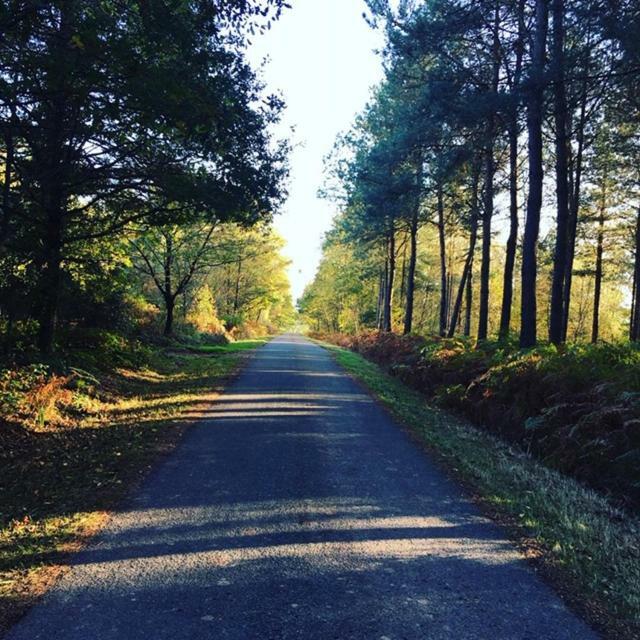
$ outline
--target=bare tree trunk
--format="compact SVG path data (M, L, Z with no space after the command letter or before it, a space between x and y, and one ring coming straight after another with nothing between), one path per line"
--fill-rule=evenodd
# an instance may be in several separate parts
M439 325L439 335L444 337L446 333L447 311L447 303L448 295L447 286L448 280L447 275L446 252L446 243L444 213L444 197L442 184L438 182L437 191L437 220L439 243L440 273L441 279Z
M415 275L417 259L417 237L419 222L419 202L415 205L410 227L410 252L407 279L406 298L406 303L403 332L405 335L411 333L412 329L415 291Z
M544 91L544 74L546 39L548 24L548 0L536 0L534 41L532 55L530 85L527 109L528 146L529 150L529 189L523 247L520 346L525 349L537 344L537 315L536 292L537 268L537 249L542 201L543 171L542 142L542 130Z
M469 337L471 334L472 306L473 300L473 256L471 256L470 268L469 271L466 284L465 309L465 319L463 333L465 337Z
M470 279L470 274L473 262L477 233L477 223L471 228L469 243L469 248L463 269L463 271L457 292L451 316L451 320L447 334L447 338L452 338L455 334L456 329L459 321L463 298L466 290L468 294L467 284Z
M395 271L395 230L391 228L388 239L388 258L387 256L388 269L387 280L385 290L384 310L383 331L389 332L392 331L392 317L393 295Z
M43 267L40 275L39 308L39 328L37 342L39 350L43 353L49 353L53 350L62 277L62 264L67 201L65 185L67 172L68 148L67 130L69 106L67 76L57 70L64 68L69 58L69 49L76 7L74 1L62 4L59 16L59 28L56 40L51 52L52 64L50 68L55 70L48 74L47 81L49 85L47 89L54 96L49 110L45 115L42 128L45 132L44 159L46 170L46 177L41 186L44 222L43 253Z
M518 130L517 125L511 126L509 132L509 185L510 207L510 221L509 234L506 245L505 261L503 279L503 291L499 334L499 338L504 339L509 335L513 300L513 277L515 266L519 225L518 214Z
M505 260L503 279L503 291L499 332L500 339L506 339L510 333L513 298L513 284L519 228L519 218L518 185L519 171L518 167L519 105L516 103L511 114L508 131L509 147L509 197L510 201L509 216L509 234L506 245ZM516 49L516 60L512 91L519 91L522 69L522 62L524 54L525 22L524 18L525 0L521 0L518 4L518 39Z
M169 296L165 296L164 300L165 304L165 319L163 335L166 337L172 336L173 332L174 317L175 303L175 298Z
M40 275L38 309L39 328L37 343L40 351L45 354L49 354L53 350L59 298L62 276L62 249L63 217L60 194L52 187L53 191L50 195L51 199L47 217L43 267Z
M582 174L584 143L584 135L586 122L587 92L587 81L584 79L581 98L580 113L576 135L577 145L576 155L573 167L573 179L569 217L567 228L567 254L565 268L563 294L563 323L562 342L566 341L571 301L571 293L578 219L580 207L581 182Z
M378 297L376 315L376 327L379 331L382 329L383 317L383 311L385 295L386 279L387 268L386 257L385 260L385 266L384 270L380 272Z
M470 281L477 237L478 219L478 189L479 177L477 171L474 170L472 189L471 218L470 224L469 247L451 316L451 321L448 332L447 337L452 338L455 334L459 319L465 290L467 290L467 295L471 296L467 287L467 282ZM465 324L465 335L470 335L466 332L470 317L470 309L469 307Z
M485 161L484 202L482 225L482 260L480 276L480 301L477 337L479 341L486 340L488 332L491 256L491 231L494 203L494 188L495 166L494 151L495 123L496 115L492 112L488 119ZM492 51L493 75L491 88L494 96L498 93L500 62L500 44L499 40L500 12L499 13L500 3L496 2L495 6Z
M602 283L603 275L603 254L604 232L604 211L601 212L598 222L598 227L595 270L594 287L594 300L592 326L591 343L597 343L599 336L599 321Z
M635 239L635 249L633 287L633 302L630 321L630 340L636 342L640 340L640 206L637 213Z
M559 345L563 341L564 291L568 243L569 203L568 178L567 102L566 97L564 51L564 0L553 0L552 6L553 20L553 43L554 93L555 155L557 215L556 220L556 238L554 255L549 326L549 340L554 344Z
M164 335L168 336L172 335L173 329L175 298L173 291L172 275L173 259L173 239L170 232L163 233L165 244L164 277L164 288L165 316Z
M489 301L490 271L491 249L491 222L493 211L493 176L494 172L493 149L492 145L486 154L485 197L482 220L482 246L480 276L480 304L479 309L477 338L479 341L487 339L488 327Z

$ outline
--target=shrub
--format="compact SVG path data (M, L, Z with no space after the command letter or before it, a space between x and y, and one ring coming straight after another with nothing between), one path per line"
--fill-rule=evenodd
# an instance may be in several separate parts
M41 363L13 369L5 369L0 372L0 414L3 416L10 416L23 410L26 396L36 385L43 382L47 377L49 373L49 368Z

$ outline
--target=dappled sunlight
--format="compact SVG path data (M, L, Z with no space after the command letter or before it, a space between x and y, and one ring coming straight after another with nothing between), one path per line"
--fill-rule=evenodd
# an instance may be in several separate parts
M324 371L318 371L299 369L279 369L256 367L254 368L255 373L266 375L279 374L294 374L297 376L313 378L340 379L349 379L344 373L335 371L326 372Z
M280 393L227 393L217 402L205 409L197 410L187 410L184 415L209 418L216 421L245 420L247 424L256 419L270 419L281 418L290 419L310 417L320 417L343 410L346 404L359 403L369 405L373 403L371 397L363 393L354 392L352 393L327 391L326 393L314 392L304 393L286 390ZM277 437L303 437L302 433L291 432L287 434L280 433ZM306 433L306 437L320 437L319 434ZM302 376L315 375L315 372L303 372ZM262 372L257 366L253 371ZM349 434L351 438L357 434ZM321 436L326 438L327 434Z
M320 393L311 390L307 393L297 393L293 392L279 393L225 393L223 400L224 404L241 403L286 402L292 402L299 401L303 402L324 401L351 401L355 399L364 402L373 402L370 396L364 393L359 394L349 393L330 393L332 392Z
M178 509L149 509L121 513L117 527L94 548L83 553L79 560L81 564L109 564L100 571L114 572L113 578L117 581L118 564L136 558L136 571L144 572L146 579L162 580L165 559L169 557L183 568L185 579L193 567L212 570L277 559L296 561L295 571L302 576L310 571L331 574L348 566L351 572L375 571L380 562L415 562L423 560L428 563L447 558L493 566L507 565L520 562L518 552L504 540L495 526L475 515L454 519L405 513L387 514L388 506L337 498L322 500L280 501ZM184 527L183 522L195 523Z

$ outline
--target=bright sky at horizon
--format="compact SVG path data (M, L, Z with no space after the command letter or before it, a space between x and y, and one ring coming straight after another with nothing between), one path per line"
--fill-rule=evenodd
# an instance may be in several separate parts
M290 194L281 214L276 217L275 227L288 243L284 253L292 260L290 276L294 301L300 296L306 284L312 280L320 258L323 235L329 229L336 208L316 195L322 183L323 159L330 151L337 135L348 128L356 115L366 104L371 89L382 77L382 62L374 51L382 46L382 34L370 28L362 17L365 5L363 0L295 0L292 5L265 35L256 37L249 51L250 60L256 67L265 57L269 59L263 73L268 91L282 93L287 105L282 124L286 129L295 128L292 140L295 145L291 158Z

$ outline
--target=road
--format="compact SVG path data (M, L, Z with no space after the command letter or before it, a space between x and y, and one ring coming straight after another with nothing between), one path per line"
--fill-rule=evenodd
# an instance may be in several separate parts
M369 396L340 370L326 351L299 336L280 336L256 352L243 372L175 450L120 509L94 543L75 557L71 571L9 634L10 640L253 639L392 640L409 639L590 640L596 637L531 570L499 527L488 521Z

